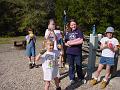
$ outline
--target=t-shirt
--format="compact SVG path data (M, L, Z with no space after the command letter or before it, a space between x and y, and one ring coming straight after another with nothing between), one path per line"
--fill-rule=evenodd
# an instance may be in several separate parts
M106 37L105 37L100 40L100 41L103 46L104 46L107 41L107 44L111 43L113 47L117 45L119 45L119 43L117 39L115 38L108 39L110 38ZM115 53L116 52L114 52L108 48L104 49L102 51L102 56L107 57L114 57Z
M40 63L41 61L44 75L44 80L48 80L48 81L52 80L56 77L58 77L60 76L59 73L58 65L59 67L58 62L58 58L60 54L57 50L54 50L51 52L46 51L41 57Z
M60 40L62 37L60 30L54 30L56 37L57 35L57 40Z
M83 39L83 33L78 29L72 31L71 32L67 32L65 35L65 42L70 41L68 40L73 40L79 38ZM78 44L80 45L72 45L71 47L67 47L66 53L69 54L76 55L80 55L80 54L82 51L82 44Z
M31 47L35 47L36 37L35 35L33 38L30 38L30 36L28 34L25 38L27 42L27 46Z
M54 35L52 34L50 34L49 37L50 40L54 41L54 47L54 50L58 50L57 45L57 41L55 41L54 40ZM60 39L60 30L54 30L54 32L58 39L59 37ZM45 34L45 40L48 35L49 33L49 30L47 28Z

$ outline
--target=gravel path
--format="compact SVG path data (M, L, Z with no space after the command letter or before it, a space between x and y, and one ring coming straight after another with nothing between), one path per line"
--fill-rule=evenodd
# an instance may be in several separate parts
M43 75L41 66L38 68L29 69L28 64L28 62L26 58L25 57L25 50L18 50L11 44L7 44L3 45L4 44L0 45L0 90L44 90L44 86ZM69 79L67 75L68 74L64 74L61 80L61 84L62 90L100 90L99 85L99 84L93 87L90 86L89 83L85 84L78 82L75 84L71 86L69 86ZM118 73L117 77L114 78L110 80L110 82L106 88L106 90L120 90L119 87L120 89L119 81L120 83L120 62L119 60L118 67ZM55 86L53 81L52 80L50 90L55 90ZM104 71L105 72L103 69L102 75L104 75ZM39 48L39 44L37 44L37 48ZM36 63L39 64L39 62Z

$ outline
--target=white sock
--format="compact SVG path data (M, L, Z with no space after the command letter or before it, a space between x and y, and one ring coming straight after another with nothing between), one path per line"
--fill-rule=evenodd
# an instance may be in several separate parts
M103 81L107 82L107 81L104 77Z
M29 61L29 65L30 64L33 62Z
M94 79L97 80L99 79L94 76Z

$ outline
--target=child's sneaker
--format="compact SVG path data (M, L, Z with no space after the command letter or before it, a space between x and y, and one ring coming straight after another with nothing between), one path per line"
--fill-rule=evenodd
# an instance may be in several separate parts
M61 87L57 87L59 88L56 88L56 90L61 90Z
M74 80L70 80L70 83L71 85L75 83L75 81Z
M91 85L93 85L97 84L97 80L96 79L92 79L90 82Z
M38 68L38 64L37 66L34 62L32 66L36 68Z
M29 69L32 69L33 67L32 63L29 63Z
M78 82L84 83L84 79L78 79Z
M100 88L103 89L106 87L107 83L107 82L103 80L101 83Z

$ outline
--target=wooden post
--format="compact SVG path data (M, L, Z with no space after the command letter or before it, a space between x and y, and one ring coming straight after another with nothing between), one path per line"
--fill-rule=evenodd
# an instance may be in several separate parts
M14 45L15 47L17 42L15 41L14 41Z
M90 34L90 38L89 47L89 55L88 62L87 75L88 79L91 79L92 77L92 72L93 72L95 68L96 56L96 50L98 46L98 38L95 34L95 36L92 34Z

